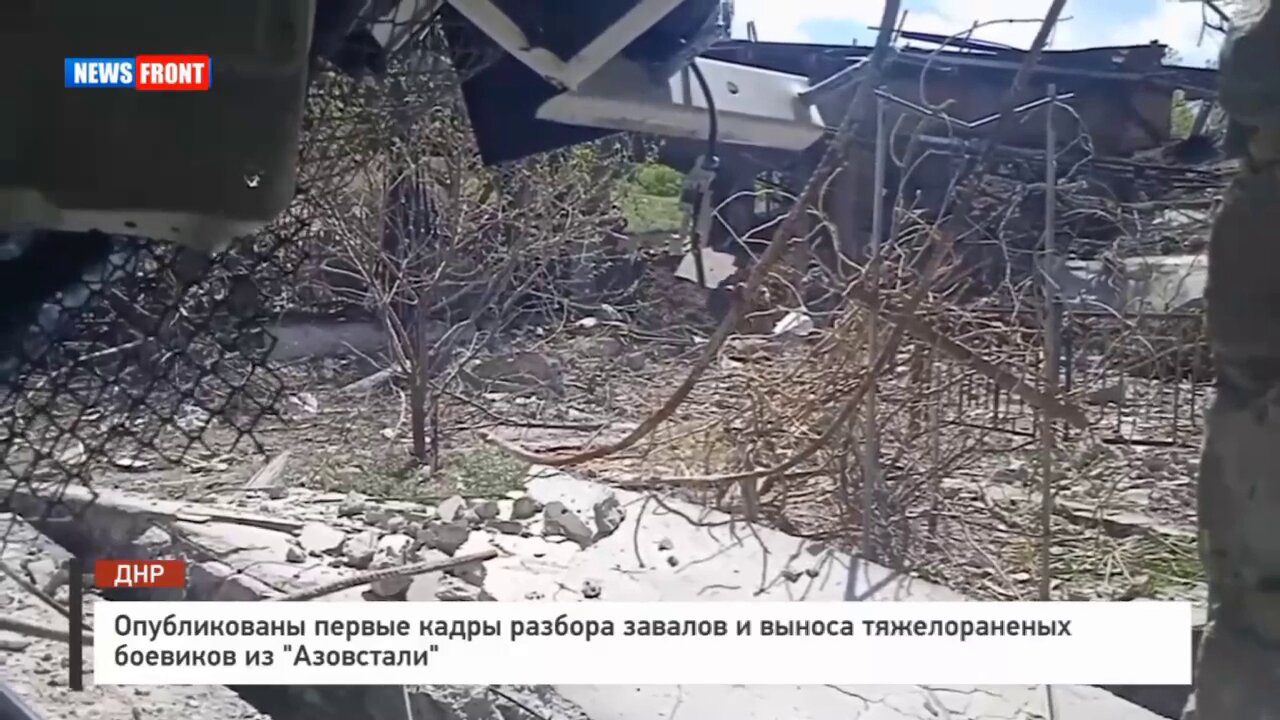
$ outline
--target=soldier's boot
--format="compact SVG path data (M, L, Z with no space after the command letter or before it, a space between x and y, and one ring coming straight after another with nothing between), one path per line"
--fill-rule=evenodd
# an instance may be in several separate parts
M1229 190L1211 236L1207 295L1210 336L1218 369L1219 391L1206 419L1207 430L1199 476L1199 513L1201 554L1209 581L1210 623L1201 645L1195 693L1183 720L1280 720L1280 166L1269 166L1242 172Z

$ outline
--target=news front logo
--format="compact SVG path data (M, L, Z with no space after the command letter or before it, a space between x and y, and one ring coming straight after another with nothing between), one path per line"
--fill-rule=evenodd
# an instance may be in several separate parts
M69 88L119 88L146 91L208 91L211 86L212 61L208 55L141 55L127 58L64 58L64 87Z

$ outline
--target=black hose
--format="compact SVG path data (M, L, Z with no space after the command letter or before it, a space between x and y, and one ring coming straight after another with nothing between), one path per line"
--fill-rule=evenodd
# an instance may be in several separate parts
M718 144L718 110L709 84L695 58L690 64L691 71L699 85L708 109L709 124L706 159L713 163L718 162L717 154Z
M708 110L709 122L706 153L704 157L704 169L715 171L718 167L719 160L716 154L718 147L718 112L710 86L695 57L690 63L691 71L700 87ZM702 250L702 239L696 230L697 217L702 199L700 196L697 200L699 207L694 207L694 219L691 250L693 254L697 281L703 288L707 288L705 265Z

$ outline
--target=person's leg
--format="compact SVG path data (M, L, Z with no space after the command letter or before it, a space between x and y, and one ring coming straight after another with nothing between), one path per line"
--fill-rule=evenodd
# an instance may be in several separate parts
M1218 374L1218 393L1206 419L1207 432L1199 476L1199 518L1201 554L1209 581L1210 621L1200 650L1195 693L1183 720L1280 720L1280 170L1257 172L1243 172L1233 183L1211 236L1208 291L1209 330Z

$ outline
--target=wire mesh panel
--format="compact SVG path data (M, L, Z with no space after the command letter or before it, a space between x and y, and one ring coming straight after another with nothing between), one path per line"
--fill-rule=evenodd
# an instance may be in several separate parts
M212 256L138 238L51 232L0 235L0 266L6 276L40 275L23 308L7 307L0 318L0 508L19 493L44 499L51 513L70 512L72 504L61 502L71 487L93 498L94 478L111 469L158 467L189 460L194 449L218 456L246 446L260 450L254 432L265 419L276 415L285 391L285 378L269 364L274 341L265 322L287 310L307 310L323 300L306 294L313 285L299 280L324 260L314 250L325 246L327 197L382 162L408 127L437 111L459 113L459 82L493 63L502 53L493 43L449 44L456 15L440 12L440 2L424 0L391 8L375 7L346 38L342 52L321 53L335 64L321 63L310 78L296 197L285 216L265 230ZM368 57L346 57L364 47Z
M281 226L236 244L218 256L205 256L160 243L124 237L98 237L110 246L105 258L40 305L32 323L12 330L0 357L0 475L1 501L18 491L57 502L72 484L92 493L92 478L105 467L134 468L178 462L194 448L224 452L253 441L253 429L274 410L284 389L282 380L267 364L273 341L260 329L264 315L289 302L290 278L301 258L295 218L285 218Z

